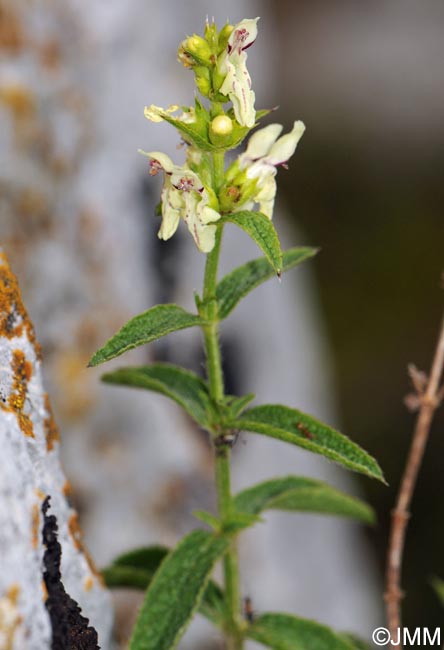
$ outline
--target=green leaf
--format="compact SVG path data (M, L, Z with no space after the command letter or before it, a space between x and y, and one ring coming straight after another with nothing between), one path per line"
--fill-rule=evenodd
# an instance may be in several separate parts
M258 514L265 510L301 511L351 517L367 523L374 523L375 517L373 509L359 499L350 496L318 480L302 477L288 476L267 481L256 485L237 494L234 500L236 509L253 514Z
M226 318L244 296L262 283L275 275L273 267L266 258L259 258L249 262L233 271L223 278L216 288L216 296L218 303L218 314L220 319ZM282 264L282 269L284 272L292 268L313 256L317 253L317 249L306 247L295 247L283 253Z
M154 576L154 572L146 571L141 568L129 566L111 565L101 570L101 574L108 588L119 587L131 588L145 590Z
M220 532L222 527L221 524L222 523L220 519L207 511L203 510L196 510L192 512L192 515L207 525L215 531Z
M143 367L128 367L115 370L102 376L104 383L131 386L146 389L163 394L176 402L199 424L206 429L209 425L209 415L212 409L211 401L205 381L192 372L170 364L159 364Z
M372 646L366 641L352 633L342 632L338 635L351 645L354 650L372 650Z
M292 408L280 405L262 405L245 411L240 417L229 424L232 428L259 433L296 445L335 461L352 470L356 471L385 482L382 472L376 460L356 444L334 429L311 416Z
M216 224L222 224L228 222L232 223L243 229L256 243L263 252L266 257L278 276L280 276L283 268L282 259L282 253L279 240L275 229L271 220L260 212L246 211L241 211L223 216Z
M228 538L218 536L203 530L195 530L186 536L162 563L148 589L134 628L129 646L130 650L170 650L175 647L185 630L193 614L200 605L211 573L217 561L227 549L229 544Z
M258 516L256 514L244 512L232 512L227 519L223 520L223 529L225 533L236 533L249 527L257 523L263 522L263 520Z
M436 576L434 576L430 579L430 583L442 606L443 604L444 606L444 580Z
M101 573L108 587L120 587L146 590L160 565L170 551L167 547L155 545L148 547L142 547L118 556L111 565L102 570ZM210 580L205 590L202 602L199 608L199 612L215 624L220 626L224 612L224 601L222 589L214 582Z
M153 545L148 547L140 547L120 555L112 561L112 566L123 566L142 569L153 574L171 550L168 547L160 545Z
M140 589L146 589L153 577L156 571L161 563L169 553L169 549L164 546L155 545L148 547L141 547L120 555L114 559L111 565L102 570L102 574L108 587L124 587Z
M354 650L354 646L349 641L322 624L309 620L286 614L274 613L268 613L256 618L247 631L247 636L275 650Z
M255 398L255 394L251 393L239 397L229 395L225 397L225 405L227 409L228 418L234 418L238 416L251 402Z
M190 313L175 304L166 304L156 306L133 318L126 324L100 349L95 353L90 361L88 366L96 366L112 359L131 349L151 342L175 331L203 324L202 319L198 316Z
M198 519L212 528L215 532L220 533L232 534L240 531L262 521L263 520L254 513L234 511L229 516L222 520L206 511L201 510L193 511L193 515Z
M148 547L142 547L118 556L111 565L101 571L108 587L122 587L146 590L160 565L170 551L167 547L155 545ZM210 620L219 625L223 613L223 592L215 582L209 581L199 611Z

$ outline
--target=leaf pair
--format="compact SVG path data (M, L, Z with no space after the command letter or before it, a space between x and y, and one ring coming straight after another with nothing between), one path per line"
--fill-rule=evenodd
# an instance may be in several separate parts
M383 476L378 464L369 454L342 434L311 416L289 407L278 405L264 405L248 409L225 424L228 429L250 431L285 441L331 459L350 469L384 481ZM108 383L143 388L160 393L174 400L201 426L210 431L217 415L205 382L192 372L169 364L155 364L151 366L136 368L123 368L104 375L103 380ZM241 408L246 404L246 400L241 403Z
M242 228L253 237L267 257L254 260L236 269L224 278L217 287L216 292L219 309L219 318L224 319L247 293L276 273L288 270L315 254L317 250L310 248L293 248L282 255L279 242L271 221L260 213L241 212L223 217L222 222L230 221ZM197 315L188 312L177 305L167 304L154 307L132 319L100 349L94 355L88 365L95 366L110 360L133 348L149 343L175 331L195 326L203 326L206 322Z
M223 620L223 594L219 587L209 579L215 564L228 549L229 539L197 529L185 537L170 554L164 547L153 547L142 549L120 556L111 567L105 570L103 574L109 586L132 586L138 588L149 586L139 613L129 646L130 650L169 650L176 647L195 611L199 611L219 627ZM352 650L357 647L356 640L349 635L337 633L319 623L288 614L274 613L264 613L245 626L245 637L259 642L275 650ZM150 577L144 585L140 584L143 573ZM361 641L359 647L365 648ZM153 579L153 572L158 568Z

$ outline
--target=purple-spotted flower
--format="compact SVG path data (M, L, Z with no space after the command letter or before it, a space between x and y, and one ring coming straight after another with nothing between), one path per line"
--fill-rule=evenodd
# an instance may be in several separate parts
M257 34L257 24L258 18L253 19L246 19L235 25L228 41L227 47L218 60L218 73L226 76L219 90L223 94L228 96L232 103L236 119L242 126L253 127L255 123L255 94L251 87L251 79L246 66L247 55L245 50L255 42Z
M237 163L240 171L246 173L247 179L256 180L255 192L250 198L252 202L259 204L259 210L271 219L272 218L276 189L276 182L275 177L279 166L285 167L287 162L294 152L300 139L305 131L305 125L300 121L295 121L291 132L279 137L283 127L278 124L271 124L257 131L250 137L246 151L240 155Z
M205 253L210 252L214 247L216 227L214 223L220 218L220 214L209 205L214 200L210 192L203 184L198 175L185 165L181 166L175 165L166 154L159 152L147 152L139 151L150 159L150 175L157 175L161 170L164 174L164 183L161 194L162 216L162 222L158 235L160 239L167 240L171 238L178 228L180 219L184 220L199 250Z

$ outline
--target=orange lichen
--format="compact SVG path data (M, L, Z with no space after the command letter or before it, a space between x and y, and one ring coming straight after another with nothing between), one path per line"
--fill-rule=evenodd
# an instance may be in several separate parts
M41 354L40 347L36 341L34 328L26 312L16 278L10 269L5 254L0 251L0 337L4 336L9 339L22 336L24 329L29 340L34 347L37 357L40 359Z
M87 576L84 580L84 587L85 591L89 592L92 588L94 584L94 580L92 576L90 575L91 576Z
M25 357L23 351L19 349L15 349L12 354L11 369L13 374L13 378L11 392L6 402L1 400L0 407L4 410L12 412L16 415L19 426L23 433L29 437L34 437L34 430L32 421L28 414L24 412L25 403L28 390L28 384L32 375L33 369L32 365Z
M45 408L47 415L43 422L46 442L46 447L48 452L54 448L54 443L60 441L60 436L53 414L48 394L46 392L44 398L45 404Z
M47 495L39 488L36 488L34 491L39 500L43 502L45 499Z
M18 599L20 591L20 588L18 584L13 584L8 590L4 596L0 598L0 647L4 650L12 650L14 646L14 640L15 632L22 620L18 607Z
M78 515L76 512L73 512L68 522L68 528L75 547L77 550L81 551L85 558L91 571L99 580L102 585L104 585L103 579L100 573L96 567L91 557L84 544L83 539L83 534L79 524Z
M6 404L0 403L2 409L15 413L20 428L25 435L29 437L35 437L32 421L28 414L24 413L25 404L28 388L28 384L32 375L33 369L32 365L25 357L23 351L19 349L14 349L11 364L13 376L12 388Z
M31 538L32 542L32 546L35 550L38 547L40 530L40 504L35 503L32 507L31 518L32 522L31 529L32 533Z
M43 580L42 579L41 583L43 599L43 600L45 603L48 598L48 593L45 581Z
M31 118L35 113L36 108L35 103L35 98L27 87L17 84L12 84L8 85L0 86L0 100L11 112L16 122Z
M70 480L66 480L63 486L62 491L64 495L67 499L71 497L72 493L72 487L69 481Z

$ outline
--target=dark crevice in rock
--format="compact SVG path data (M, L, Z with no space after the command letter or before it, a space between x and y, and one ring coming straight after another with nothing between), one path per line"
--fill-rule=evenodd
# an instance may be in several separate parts
M45 604L49 614L52 630L52 639L51 650L99 650L97 631L89 625L89 620L81 614L81 608L66 592L61 579L60 565L62 550L57 537L58 526L56 516L47 514L50 507L50 497L46 497L42 505L42 511L44 520L42 533L43 543L46 548L43 558L44 571L43 576L47 591L48 597Z

